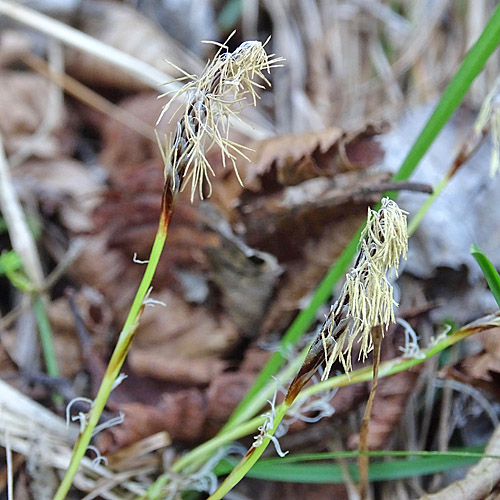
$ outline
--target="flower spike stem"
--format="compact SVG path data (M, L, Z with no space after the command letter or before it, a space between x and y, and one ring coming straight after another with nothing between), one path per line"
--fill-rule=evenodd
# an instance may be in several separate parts
M147 267L124 325L103 378L102 382L89 414L87 425L75 444L69 466L53 500L63 500L70 488L80 463L90 443L94 429L98 423L114 384L130 348L135 333L139 325L140 318L145 307L144 302L150 288L152 279L165 243L169 223L174 207L175 195L167 179L162 198L162 210L158 228Z
M365 409L361 425L358 450L359 452L358 462L360 477L359 489L360 499L362 500L367 497L369 485L369 462L368 447L369 425L374 400L378 384L378 378L380 362L380 351L382 339L382 331L380 326L375 326L373 332L373 374L372 385Z

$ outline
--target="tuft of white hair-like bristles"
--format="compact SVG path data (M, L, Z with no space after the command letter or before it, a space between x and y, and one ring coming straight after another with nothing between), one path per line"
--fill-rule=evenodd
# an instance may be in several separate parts
M361 342L359 357L365 359L373 346L371 331L373 327L380 326L383 335L391 323L395 322L394 307L398 305L393 297L393 288L386 275L393 271L397 275L400 258L406 258L408 247L407 222L407 212L403 210L392 200L384 198L378 211L368 209L367 223L361 235L359 255L355 266L347 273L345 283L340 296L331 313L334 319L345 317L349 324L347 328L327 333L334 341L332 352L327 358L327 363L323 379L327 377L335 360L339 359L348 373L352 368L351 353L355 340ZM332 321L332 328L338 328L339 321Z
M215 145L220 149L223 166L229 161L241 183L236 167L236 161L239 156L249 161L244 152L247 148L229 139L229 119L236 117L248 96L254 106L259 98L257 91L270 83L264 74L284 59L268 55L262 43L258 41L245 41L231 54L225 44L221 44L214 58L208 62L200 76L185 74L179 81L187 81L182 88L173 94L167 93L159 97L170 95L170 99L160 113L159 122L176 99L183 95L187 95L187 106L179 107L173 117L182 109L177 128L173 136L158 141L165 167L165 177L171 175L175 181L178 175L182 190L187 184L191 184L191 202L196 190L203 199L203 187L207 184L210 196L211 190L210 177L215 175L206 155Z

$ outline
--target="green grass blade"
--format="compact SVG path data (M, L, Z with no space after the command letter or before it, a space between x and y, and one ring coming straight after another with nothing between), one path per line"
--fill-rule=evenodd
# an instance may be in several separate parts
M500 7L498 5L478 40L470 50L453 78L444 92L436 108L417 139L397 173L393 177L394 182L408 179L439 133L462 101L466 93L474 80L482 70L487 60L500 42ZM301 311L282 339L283 350L292 345L305 333L314 320L318 309L328 298L333 287L342 276L355 255L361 228L355 235L344 251L320 284L307 308ZM234 425L245 408L279 369L286 359L278 351L270 359L261 371L253 386L238 406L229 420L227 426ZM395 199L396 193L392 192L387 194Z
M50 376L55 378L59 377L60 372L59 371L58 363L54 345L52 329L49 322L42 299L39 296L33 299L33 306L39 329L39 333L47 371Z
M369 477L371 481L393 480L438 473L444 471L472 465L486 456L481 453L482 447L473 447L449 452L369 452L368 456L405 456L409 458L386 461L375 461L370 463ZM358 452L336 452L294 456L277 459L265 459L258 462L248 473L248 477L273 481L280 481L302 483L343 483L345 478L340 466L332 463L308 463L312 460L328 460L358 456ZM218 475L228 474L234 466L234 462L226 460L218 465L214 472ZM352 478L357 481L359 477L357 465L349 463L348 467Z
M472 83L482 70L486 62L500 42L500 7L498 5L479 38L469 51L457 72L449 83L432 115L411 149L398 172L394 175L393 180L397 181L407 179L449 119L460 104Z
M478 263L484 275L490 289L499 307L500 307L500 277L498 273L490 261L486 256L481 250L478 245L472 244L470 249L471 253Z
M10 273L16 272L22 269L22 264L21 260L18 255L14 250L9 250L7 251L3 251L0 255L0 275L7 275L8 278Z

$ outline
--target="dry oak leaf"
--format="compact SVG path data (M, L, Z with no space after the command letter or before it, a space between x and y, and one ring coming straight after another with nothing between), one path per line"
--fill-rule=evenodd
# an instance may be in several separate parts
M354 133L346 133L337 128L331 128L320 131L308 132L300 134L284 135L254 142L249 146L254 150L250 155L252 168L247 170L245 177L245 186L253 191L261 191L262 177L272 177L279 184L287 186L298 184L306 180L322 176L331 177L337 173L354 169L365 168L382 160L384 151L372 137L378 133L373 127L369 127L362 131Z
M166 307L157 305L152 312L146 311L141 321L141 326L136 335L129 357L129 364L138 375L173 381L183 384L207 384L228 365L220 358L238 343L239 337L236 327L232 321L225 316L216 317L206 306L192 306L168 289L157 293L153 293L153 298L164 303Z
M11 154L16 152L26 145L26 141L32 141L32 136L39 128L47 114L54 111L48 108L49 83L44 77L26 72L2 70L0 74L0 111L2 118L0 122L0 131L4 137L6 153ZM31 153L39 157L48 158L59 156L60 148L57 138L50 132L43 135L43 140L39 140L30 146ZM64 118L59 117L61 127Z

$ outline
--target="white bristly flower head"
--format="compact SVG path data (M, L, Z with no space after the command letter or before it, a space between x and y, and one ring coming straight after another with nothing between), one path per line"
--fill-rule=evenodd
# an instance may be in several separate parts
M233 167L241 183L236 167L236 160L239 156L249 160L242 150L249 149L229 139L229 122L231 117L235 117L249 96L251 104L255 105L259 97L257 91L270 83L265 75L283 59L267 54L263 44L258 41L245 41L231 54L226 45L222 44L215 56L206 66L200 76L190 75L182 71L186 75L178 80L187 81L183 87L172 95L168 103L163 107L158 123L176 99L183 96L188 100L185 107L180 107L182 114L174 134L159 141L160 148L165 167L165 177L171 176L174 182L179 182L181 190L190 180L191 188L191 202L197 190L202 198L205 182L211 194L210 176L215 174L205 155L215 146L220 148L223 166L229 161Z
M332 328L329 333L335 340L332 352L327 359L327 366L323 378L327 377L334 362L339 359L347 372L352 368L351 353L355 340L361 341L360 357L366 358L373 346L371 332L373 327L380 326L383 334L391 323L395 322L394 307L398 305L393 298L393 288L386 276L392 271L397 275L400 258L406 258L408 247L407 222L407 212L400 209L396 203L388 198L383 198L381 208L377 211L368 208L367 224L361 235L359 255L355 266L349 271L340 297L332 309L331 314L333 315ZM341 322L341 318L347 319L349 327L334 330Z

